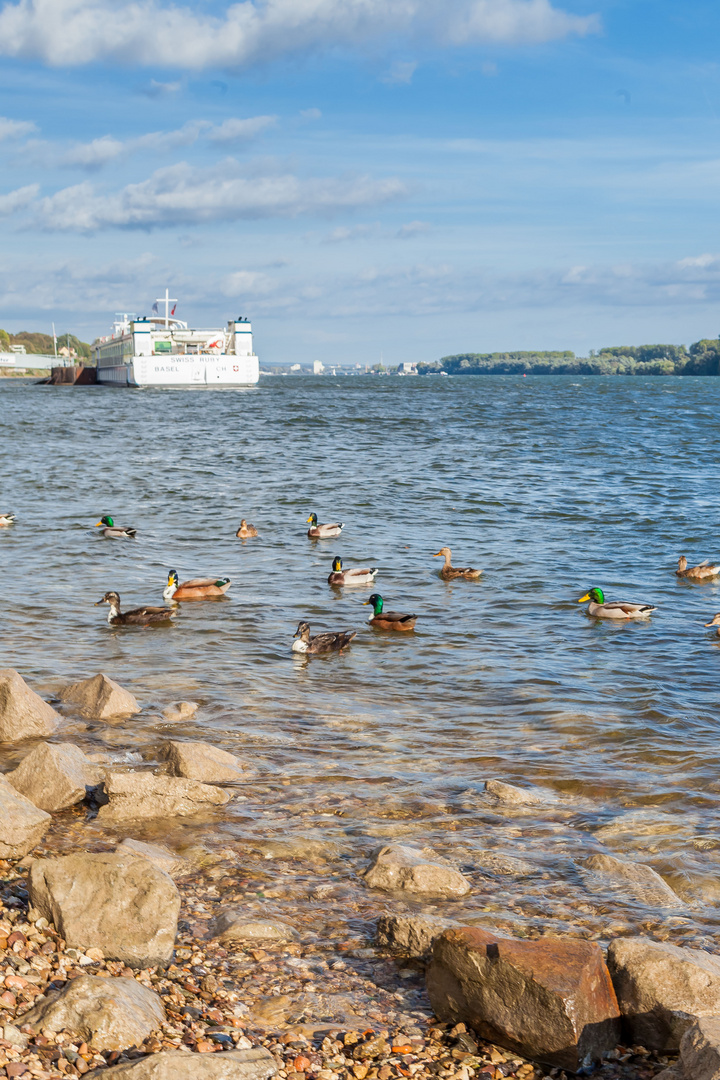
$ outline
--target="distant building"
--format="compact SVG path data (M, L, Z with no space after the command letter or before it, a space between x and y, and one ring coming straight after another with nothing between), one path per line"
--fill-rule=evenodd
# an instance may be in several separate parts
M297 363L290 366L290 371L300 371L302 366L298 363Z
M313 360L313 374L318 375L324 372L325 368L323 364L320 360Z
M413 362L403 362L398 365L398 373L408 375L414 374L418 374L417 364Z
M22 355L26 355L26 348L24 344L12 344L9 348L10 352L15 354Z

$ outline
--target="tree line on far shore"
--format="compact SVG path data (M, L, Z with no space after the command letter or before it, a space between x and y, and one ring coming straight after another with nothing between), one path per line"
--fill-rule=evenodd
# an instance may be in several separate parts
M54 342L52 336L44 333L23 331L13 335L0 328L0 352L9 352L12 345L24 345L26 354L45 355L54 355ZM81 341L74 335L66 333L57 336L58 351L64 347L74 351L76 356L89 361L92 353L90 344Z
M650 345L606 347L596 352L592 349L588 357L577 357L571 351L537 352L528 351L485 353L470 353L444 357L433 363L417 363L419 374L430 374L444 371L450 374L531 374L650 375L720 375L720 339L703 339L687 348L683 345Z

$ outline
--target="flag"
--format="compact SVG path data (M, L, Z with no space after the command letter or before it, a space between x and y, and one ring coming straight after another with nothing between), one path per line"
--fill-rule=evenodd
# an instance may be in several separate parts
M158 303L157 301L153 304L152 311L154 314L158 314Z
M171 312L171 316L174 316L175 314L176 309L176 305L174 305Z

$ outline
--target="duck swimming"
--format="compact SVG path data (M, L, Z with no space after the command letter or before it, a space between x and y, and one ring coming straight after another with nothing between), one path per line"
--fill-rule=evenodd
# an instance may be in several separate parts
M337 586L346 585L359 585L372 583L378 572L378 568L353 568L343 570L341 557L337 556L333 559L332 570L328 578L328 584Z
M180 601L204 599L224 595L230 587L231 582L229 578L219 579L192 579L180 584L177 570L171 570L168 575L168 583L163 593L164 599L176 603Z
M445 560L444 564L440 571L440 577L446 580L450 580L456 578L464 578L472 580L480 577L483 571L478 569L470 568L456 568L451 565L451 549L444 547L433 557L443 556Z
M606 602L601 588L593 588L579 599L578 604L589 600L588 614L596 617L623 620L647 617L658 608L651 605L616 601Z
M292 646L292 652L304 654L316 654L342 650L356 637L356 631L328 632L311 637L309 623L301 620L294 635L295 639Z
M345 524L340 522L319 525L317 516L314 512L306 521L311 524L311 528L307 532L308 537L313 539L324 538L330 538L339 536Z
M370 625L382 630L409 631L414 629L417 618L416 614L405 614L384 610L384 600L379 594L374 594L364 603L373 605L373 613L368 621Z
M255 526L246 522L246 519L243 518L235 535L239 538L257 537L258 531Z
M101 531L106 538L121 539L126 539L135 538L137 529L125 526L116 526L112 517L108 516L104 516L96 525L96 527L104 526Z
M8 513L2 513L0 516L0 527L6 527L14 523L16 519L14 514Z
M681 556L678 561L678 568L675 572L677 576L687 578L691 580L705 580L720 575L720 565L711 565L708 559L693 567L688 567L686 556Z
M717 635L720 636L720 613L716 614L711 622L703 625L706 627L710 627L717 626Z
M149 606L137 608L124 613L120 609L120 597L115 591L106 592L95 605L96 606L106 603L111 607L108 616L108 622L112 625L139 625L144 626L168 622L176 616L176 609Z

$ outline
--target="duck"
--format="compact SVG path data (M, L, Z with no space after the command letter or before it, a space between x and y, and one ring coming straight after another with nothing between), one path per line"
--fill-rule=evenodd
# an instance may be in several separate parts
M451 565L451 551L448 547L444 547L432 557L443 556L445 560L444 564L440 571L440 577L446 580L457 578L478 579L484 571L472 568L456 568Z
M682 555L678 561L678 568L675 572L677 576L687 578L693 580L703 580L720 575L720 565L712 565L709 560L705 560L701 563L693 567L688 567L686 556Z
M121 539L134 539L137 531L135 528L124 526L116 526L112 517L108 516L104 516L96 525L97 528L103 526L102 533L106 538Z
M589 600L589 605L587 611L589 615L601 618L618 619L630 619L643 618L648 616L657 609L655 606L630 602L605 601L603 591L599 588L592 588L578 600L578 604Z
M243 518L235 535L239 538L257 537L258 533L257 528L253 525L247 523L245 518Z
M717 626L717 635L720 636L720 612L713 617L712 621L705 625L705 627L710 627Z
M378 568L355 568L343 570L342 560L338 555L333 559L332 570L328 578L328 584L336 586L347 585L356 585L371 584L378 572Z
M301 620L296 630L292 647L293 652L304 654L315 654L340 651L346 647L356 637L356 631L328 632L311 637L309 623Z
M414 629L417 618L416 614L407 614L384 610L384 602L382 596L378 594L372 594L363 606L373 605L373 613L368 620L370 625L382 630L409 631Z
M196 600L220 596L225 594L229 589L231 582L229 578L217 579L206 578L202 579L192 579L180 584L177 570L171 570L168 575L168 583L163 593L164 599L176 603L183 600Z
M10 525L15 522L16 518L14 514L10 513L0 513L0 527L6 527Z
M306 522L312 524L307 534L311 539L326 538L330 538L339 536L344 526L344 523L333 523L318 525L318 519L316 514L312 513Z
M124 613L120 609L120 597L115 591L108 591L94 606L99 606L104 603L109 604L108 622L112 625L139 625L144 626L168 622L176 616L176 609L149 606L137 608Z

